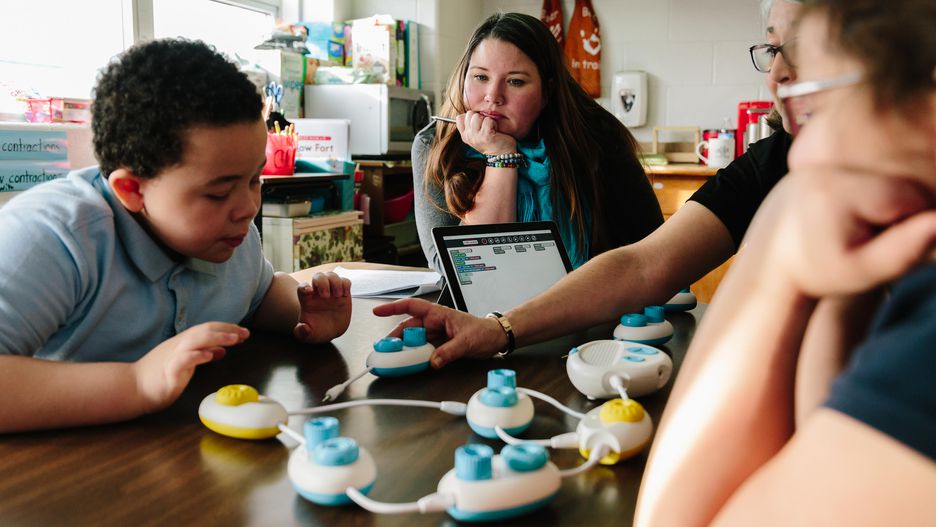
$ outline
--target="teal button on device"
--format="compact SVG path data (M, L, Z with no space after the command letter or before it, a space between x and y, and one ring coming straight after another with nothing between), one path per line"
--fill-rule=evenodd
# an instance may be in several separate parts
M404 343L400 338L392 337L379 339L374 345L374 352L387 353L402 351Z
M315 446L340 435L340 427L338 419L331 417L323 417L307 421L304 425L304 434L306 441L306 447L311 453Z
M403 329L403 345L410 347L419 347L427 343L426 332L425 327L408 327Z
M492 469L493 449L487 445L481 444L469 444L458 448L455 453L455 470L456 476L459 480L468 481L479 481L492 479Z
M495 407L510 407L515 406L518 402L518 397L515 389L508 387L497 387L495 388L487 388L481 392L479 398L482 403L488 406Z
M349 465L357 461L359 454L359 447L355 440L347 437L336 437L321 443L315 447L313 452L316 463L325 466L342 466Z
M647 317L641 314L624 314L620 320L620 324L627 327L641 327L646 326L648 321Z
M519 472L528 472L537 470L543 467L548 460L548 455L544 447L540 445L530 444L519 444L515 445L508 445L503 448L501 452L501 456L505 461L510 469Z
M516 373L514 370L506 369L496 369L488 371L487 382L487 388L493 388L506 387L515 389L517 386L516 377Z

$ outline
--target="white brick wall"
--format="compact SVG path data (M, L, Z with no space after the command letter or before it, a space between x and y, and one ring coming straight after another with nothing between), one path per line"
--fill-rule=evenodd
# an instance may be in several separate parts
M602 37L602 104L608 108L612 75L615 71L642 70L649 74L650 102L647 125L632 130L639 141L650 141L653 126L670 125L686 125L710 128L723 126L725 116L732 127L736 126L737 102L767 97L763 76L753 69L747 51L749 46L764 39L758 0L591 0L600 24ZM542 2L538 0L482 0L482 17L497 11L517 11L539 16ZM566 28L571 15L575 0L562 0ZM449 0L439 0L443 7Z
M639 141L650 141L653 127L665 125L708 128L721 127L727 117L730 127L736 127L737 104L742 100L769 98L762 76L753 69L747 50L750 45L763 41L763 29L758 0L591 0L602 31L602 105L610 107L609 95L613 72L625 70L641 70L649 73L648 125L632 130ZM473 30L484 18L497 11L515 11L539 16L543 0L350 0L352 17L360 17L382 12L421 23L422 86L440 95ZM575 0L562 0L566 28L571 15Z

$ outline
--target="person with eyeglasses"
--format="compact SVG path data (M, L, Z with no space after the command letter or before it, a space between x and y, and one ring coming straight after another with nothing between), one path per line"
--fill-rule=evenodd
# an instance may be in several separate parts
M769 137L753 144L747 152L711 178L667 221L642 240L598 255L565 277L547 291L525 303L505 312L497 319L477 317L418 299L408 299L379 306L373 312L380 316L407 314L411 316L390 334L399 335L405 325L423 325L438 347L431 360L433 367L438 368L461 357L487 358L499 352L511 352L514 348L533 344L610 321L627 312L642 311L644 306L663 304L681 289L696 281L726 261L738 250L752 217L771 189L787 172L786 157L792 141L778 113L770 119L778 131ZM757 68L766 72L768 89L775 95L777 87L796 81L796 73L786 59L791 24L802 4L799 0L763 0L761 4L765 18L767 46L751 52Z
M778 90L795 141L789 156L790 174L777 184L753 220L742 252L723 281L690 346L661 421L640 488L635 526L756 525L933 525L936 520L936 326L936 33L936 4L931 0L810 0L801 13L794 56L799 80Z

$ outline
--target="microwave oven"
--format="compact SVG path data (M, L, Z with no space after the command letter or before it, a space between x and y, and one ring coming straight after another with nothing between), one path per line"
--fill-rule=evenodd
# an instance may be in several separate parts
M430 92L382 84L354 84L346 85L306 85L304 94L305 100L304 109L306 118L334 118L350 120L350 138L349 149L352 156L380 156L390 154L410 154L415 134L429 123L433 96Z

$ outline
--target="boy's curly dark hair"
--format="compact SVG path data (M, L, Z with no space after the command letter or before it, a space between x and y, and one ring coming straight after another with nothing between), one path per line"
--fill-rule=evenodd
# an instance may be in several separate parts
M256 87L234 64L203 42L183 39L164 39L133 46L103 69L94 91L92 126L94 147L102 172L106 176L118 168L124 168L143 178L154 178L165 168L181 162L185 146L185 133L195 125L221 126L257 120L261 117L261 99Z

